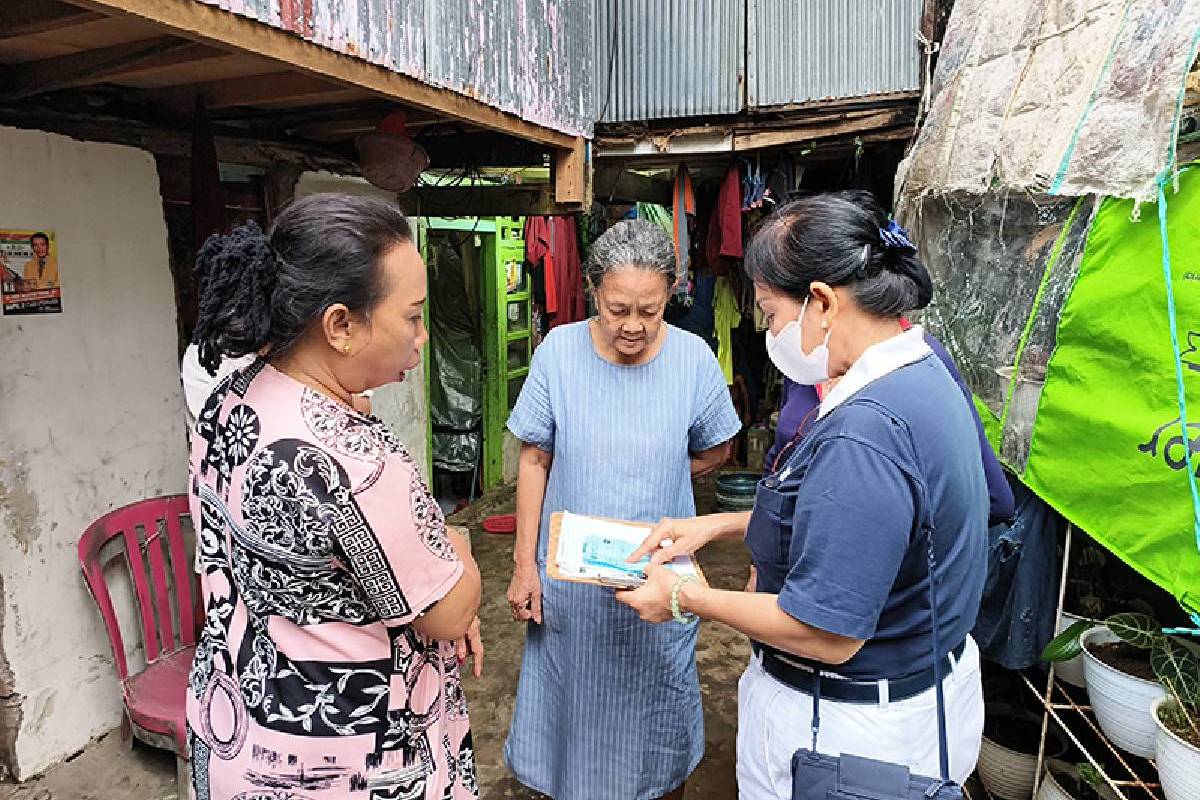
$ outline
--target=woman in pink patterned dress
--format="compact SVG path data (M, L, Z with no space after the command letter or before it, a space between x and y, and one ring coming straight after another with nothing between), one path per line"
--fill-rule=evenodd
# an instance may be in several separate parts
M448 529L413 460L382 423L353 409L353 395L403 378L416 365L427 334L423 326L426 274L403 214L379 200L319 194L296 202L281 214L267 238L253 224L207 242L196 260L202 300L195 336L203 366L212 371L220 358L267 351L268 355L220 382L197 419L191 462L191 509L197 533L205 618L186 697L195 800L460 800L478 797L473 749L458 665L473 653L478 674L482 653L478 634L479 574L465 539Z

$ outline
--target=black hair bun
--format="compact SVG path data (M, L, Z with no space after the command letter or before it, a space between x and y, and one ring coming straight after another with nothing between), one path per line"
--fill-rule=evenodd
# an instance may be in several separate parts
M273 294L278 281L279 266L278 259L258 224L252 221L233 229L228 235L217 234L209 237L198 254L195 265L201 301L193 341L198 344L200 362L211 374L215 372L223 356L240 356L257 352L268 343L270 335Z

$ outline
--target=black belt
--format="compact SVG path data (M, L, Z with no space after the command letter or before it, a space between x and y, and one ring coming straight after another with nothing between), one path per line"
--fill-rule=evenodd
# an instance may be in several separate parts
M820 680L820 698L856 704L872 704L880 701L880 681L833 678L823 676L812 668L794 663L754 642L754 651L761 654L763 669L775 679L800 692L812 695L814 680ZM931 666L922 671L897 678L887 679L889 701L898 701L913 697L934 686L934 670ZM960 659L966 644L965 638L952 652L955 663ZM942 667L943 677L950 674L952 665L948 656L943 658Z

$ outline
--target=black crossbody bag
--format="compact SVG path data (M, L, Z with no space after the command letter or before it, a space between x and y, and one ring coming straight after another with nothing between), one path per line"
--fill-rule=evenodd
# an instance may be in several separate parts
M819 705L822 679L818 676L813 682L812 748L796 750L792 759L792 800L963 800L962 788L949 779L949 759L940 652L939 618L935 594L936 580L933 528L930 524L927 528L927 559L929 571L929 598L931 611L938 736L940 778L912 775L907 766L853 755L830 756L818 753L816 749L819 726Z

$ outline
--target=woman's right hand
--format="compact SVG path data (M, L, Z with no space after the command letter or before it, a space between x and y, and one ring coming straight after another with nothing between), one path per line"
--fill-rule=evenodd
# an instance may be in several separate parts
M516 565L507 595L514 621L532 621L538 624L542 624L542 610L540 578L536 564Z
M719 514L683 519L675 519L665 518L658 523L640 546L628 559L629 563L634 563L647 555L651 555L651 563L663 564L679 556L693 554L725 532L728 522Z

